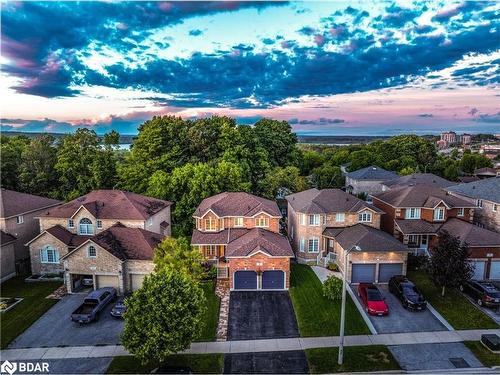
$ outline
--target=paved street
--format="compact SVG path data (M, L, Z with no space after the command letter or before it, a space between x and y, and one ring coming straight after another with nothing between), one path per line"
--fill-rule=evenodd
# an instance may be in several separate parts
M226 354L224 360L224 373L232 374L237 373L249 374L253 373L276 374L305 374L309 373L308 363L304 351L285 351L283 352L249 353L231 354Z

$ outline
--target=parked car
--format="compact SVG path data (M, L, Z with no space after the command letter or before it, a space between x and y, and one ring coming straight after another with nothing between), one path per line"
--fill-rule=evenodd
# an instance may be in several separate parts
M126 312L127 308L125 304L125 300L128 296L129 295L125 295L118 299L118 300L115 304L111 310L110 314L114 317L123 319L123 314Z
M389 314L389 309L383 297L379 290L374 284L370 283L360 283L358 286L358 295L363 303L368 314L373 315L377 315L381 316Z
M112 301L116 299L117 293L116 289L111 287L105 287L93 291L88 294L85 298L82 305L79 306L71 315L71 320L82 324L91 322L98 319L99 312L104 309L104 307Z
M468 280L459 287L460 290L470 296L476 301L479 306L483 306L491 307L495 308L500 307L500 291L493 283L485 281Z
M392 277L389 281L389 288L390 292L396 296L401 302L403 306L408 309L415 310L425 310L427 303L421 292L417 289L415 285L403 275L397 275Z
M84 277L81 282L83 286L88 287L93 287L93 278L91 277Z

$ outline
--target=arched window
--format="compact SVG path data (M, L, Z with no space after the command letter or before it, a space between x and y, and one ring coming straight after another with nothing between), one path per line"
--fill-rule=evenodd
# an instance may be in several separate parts
M96 249L93 245L90 245L88 248L88 257L93 258L95 258L97 256Z
M91 220L87 218L82 218L79 222L79 234L82 235L93 235L94 233L94 228Z
M40 250L40 259L41 263L59 263L59 252L51 247L50 245L47 245Z

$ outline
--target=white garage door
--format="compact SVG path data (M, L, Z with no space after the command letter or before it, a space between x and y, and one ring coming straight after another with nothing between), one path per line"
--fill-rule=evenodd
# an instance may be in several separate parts
M473 266L473 274L472 279L479 280L483 280L485 276L485 268L486 262L484 261L471 261L471 263Z
M144 274L132 274L130 275L131 279L131 290L134 291L138 289L142 286L143 282L144 279L146 275Z
M118 276L108 275L98 275L96 276L97 284L97 288L110 287L114 287L117 291L118 293L119 289L119 281Z
M495 280L500 280L500 260L495 260L497 261L492 261L490 271L490 277L488 278Z

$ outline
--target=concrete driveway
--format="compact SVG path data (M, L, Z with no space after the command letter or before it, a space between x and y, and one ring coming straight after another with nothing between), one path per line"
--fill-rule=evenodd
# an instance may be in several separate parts
M430 371L463 368L474 368L483 367L470 350L463 343L439 343L435 344L417 344L390 346L388 347L391 352L400 365L403 370L410 371Z
M364 312L369 318L378 333L392 333L415 332L434 331L447 330L445 326L439 321L429 309L422 311L410 311L405 309L400 302L389 290L387 285L377 285L389 308L389 316L372 316ZM352 288L357 296L357 286L353 284ZM359 297L357 297L363 307L364 306Z
M271 352L231 354L226 354L224 360L224 373L233 373L252 374L256 373L269 374L309 374L308 363L304 351L286 351L284 352Z
M244 340L253 339L276 338L299 337L299 333L294 311L288 292L284 291L270 292L243 291L241 292L231 292L230 299L228 329L228 340Z
M70 318L71 313L83 302L85 295L81 294L74 294L65 296L24 332L13 341L8 348L46 347L69 346L98 345L111 345L120 343L120 335L123 329L124 324L123 320L119 320L112 317L110 313L113 303L109 304L101 313L98 321L85 325L80 325L71 321Z
M463 294L470 302L472 304L477 308L483 312L496 322L496 323L500 325L500 307L498 308L493 308L482 306L477 305L477 303L468 295L464 293Z

